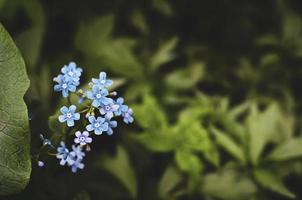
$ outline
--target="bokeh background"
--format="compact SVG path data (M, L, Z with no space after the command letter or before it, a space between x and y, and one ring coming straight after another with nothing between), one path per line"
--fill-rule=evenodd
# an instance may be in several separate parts
M60 95L53 92L52 78L58 74L61 67L74 60L84 71L82 82L87 83L101 71L106 71L109 77L115 80L118 92L134 110L135 123L129 126L118 126L113 136L101 136L94 140L92 150L85 159L85 169L75 174L60 166L55 158L46 156L41 158L45 163L45 167L39 168L34 160L32 176L28 187L19 194L8 196L2 199L74 200L127 199L154 200L159 199L170 200L174 199L187 200L203 199L207 200L224 199L233 200L302 199L302 140L301 136L302 82L302 2L298 0L273 0L261 1L239 0L230 1L222 0L205 1L201 0L110 0L72 0L49 1L45 0L0 0L0 21L12 36L25 60L31 85L25 98L29 109L32 137L32 155L41 145L39 134L54 138L60 137L60 129L49 116L54 115L61 104Z

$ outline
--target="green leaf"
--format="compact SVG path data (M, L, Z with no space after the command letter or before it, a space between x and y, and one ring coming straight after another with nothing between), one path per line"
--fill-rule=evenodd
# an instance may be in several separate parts
M170 132L148 132L150 133L145 133L133 136L132 137L137 141L143 145L148 149L151 151L156 152L168 152L173 150L177 148L177 142L175 139L175 135Z
M290 139L278 145L272 152L268 157L268 159L276 161L282 161L300 157L302 157L302 138L296 138L294 139Z
M177 170L174 166L170 165L165 171L159 183L158 188L159 197L162 199L169 199L170 196L173 196L173 191L177 185L181 182L182 178L182 176L179 170Z
M75 39L75 44L76 48L88 55L91 54L95 54L103 49L103 45L108 41L113 29L114 22L114 18L113 15L105 15L107 16L102 16L91 20L91 21L86 22L86 21L81 23L78 29Z
M204 179L203 183L202 192L212 197L219 198L219 199L236 200L245 200L251 198L255 193L257 189L255 185L252 180L251 180L247 177L240 174L237 171L233 170L223 170L222 172L218 173L212 173L205 176Z
M256 180L258 181L260 185L273 191L288 197L291 198L295 198L295 195L286 188L282 182L276 175L276 174L270 171L266 170L262 170L258 169L260 170L255 170L254 173Z
M247 119L247 125L249 136L249 154L252 164L257 165L259 161L259 158L266 144L273 139L277 126L278 117L280 114L277 104L271 104L265 111L261 112L260 113L256 105L254 104L251 108L251 112Z
M174 55L173 51L175 48L178 42L178 38L176 37L174 37L170 39L162 44L156 53L151 57L150 62L150 66L152 70L154 70L158 69L161 65L166 63L174 59Z
M148 94L145 94L143 98L143 103L140 105L136 105L132 106L134 113L135 118L138 124L145 129L150 130L155 130L159 132L163 131L161 130L166 130L167 126L167 120L165 114L158 103L154 97Z
M19 2L26 12L26 13L29 17L33 25L18 35L17 35L16 39L16 43L23 55L28 67L32 69L35 67L40 54L40 50L42 45L43 38L45 30L45 18L42 6L41 5L38 0L30 0L26 1L19 1Z
M181 170L189 173L193 173L194 175L198 175L198 174L203 168L203 166L200 160L197 155L196 155L192 152L184 150L178 150L177 152L176 150L175 159L177 164Z
M136 9L137 10L134 10L131 16L131 21L134 26L140 31L144 34L148 33L149 31L149 29L146 22L144 15L141 11Z
M105 44L102 47L99 51L95 52L99 58L101 63L110 70L111 70L123 76L128 77L142 78L144 75L142 71L143 66L141 64L139 60L133 51L133 47L135 43L134 39L128 38L121 38L111 41L109 41Z
M137 186L135 174L132 167L131 166L128 155L124 148L118 145L117 149L117 153L115 157L104 156L100 165L102 167L116 177L125 187L129 192L132 198L135 198L137 194Z
M31 169L30 146L30 136L28 118L27 108L23 98L24 95L29 86L29 80L27 76L24 62L18 50L13 41L2 25L0 23L0 92L0 136L1 134L0 143L0 195L6 195L18 192L25 188L30 178Z
M152 2L152 6L164 15L169 16L171 16L173 14L173 10L170 4L167 0L153 0Z
M203 76L204 72L204 67L203 63L193 63L192 65L187 68L177 70L167 75L165 79L165 83L172 89L186 90L190 89L198 83Z
M237 144L226 134L215 128L213 128L211 129L216 138L217 143L229 153L243 163L247 162L246 161L243 149L243 147L242 147Z

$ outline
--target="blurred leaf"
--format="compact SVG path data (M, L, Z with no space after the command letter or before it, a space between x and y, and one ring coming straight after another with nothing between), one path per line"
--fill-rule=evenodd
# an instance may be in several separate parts
M41 5L38 0L27 0L25 1L19 1L21 5L25 10L27 14L31 20L33 25L28 29L18 35L16 39L16 42L25 59L25 60L29 67L33 69L36 66L38 58L39 57L45 30L45 18L42 6Z
M223 170L222 172L218 173L212 173L205 176L203 182L202 192L212 197L219 198L219 199L240 200L245 200L250 198L254 195L257 190L256 186L255 185L252 180L251 180L247 177L234 170Z
M81 23L79 26L77 33L75 37L75 44L76 48L88 55L91 54L96 54L103 49L104 44L109 40L113 29L114 20L114 16L112 15L105 15L107 16L103 16L90 20L92 21L86 21Z
M279 44L280 43L279 38L272 34L267 34L269 35L265 35L260 37L256 39L256 45L263 46L271 45L274 46Z
M0 195L6 195L19 192L25 188L29 181L31 172L30 141L30 133L29 128L27 108L23 98L25 93L29 86L29 80L27 76L24 62L18 50L13 41L0 22L0 92L0 133L1 137L0 144Z
M166 1L168 0L153 0L152 3L153 7L163 14L167 16L171 16L173 13L173 11L171 5Z
M174 89L186 90L190 89L198 83L204 74L204 67L203 63L195 63L190 66L190 67L182 69L176 70L165 77L165 81L169 88Z
M158 186L158 190L159 196L161 199L169 199L169 197L173 196L173 190L175 190L175 187L179 184L182 179L182 177L179 171L175 167L171 165L165 171L162 177Z
M265 111L261 112L259 110L255 104L251 107L251 112L246 121L249 135L249 153L252 164L257 165L259 161L259 158L265 146L274 136L277 126L277 121L279 114L280 116L279 109L277 105L278 104L271 104Z
M129 158L127 153L123 147L119 146L117 148L117 153L115 157L104 156L101 163L100 164L103 168L109 172L119 180L125 187L129 192L132 198L135 198L137 194L137 186L135 174L132 167L131 166Z
M143 77L143 67L136 56L133 52L132 47L133 49L133 39L129 38L120 38L105 44L100 51L96 52L103 63L107 68L123 76L135 78L139 79ZM93 43L96 44L98 43Z
M268 159L276 161L282 161L291 159L295 158L300 157L302 156L302 138L296 138L294 139L290 139L278 145L272 152L268 157Z
M243 147L241 147L237 144L226 134L215 128L210 129L212 130L216 138L218 145L219 145L223 148L229 153L243 163L247 162L246 161L245 156L243 149Z
M276 174L270 171L264 170L259 170L261 169L254 171L254 174L256 179L259 183L261 185L273 191L288 197L291 198L295 198L295 195L288 190L284 185L280 179L276 176Z
M156 130L157 132L161 132L162 130L166 130L167 126L167 120L165 114L163 110L158 103L155 98L150 95L146 94L143 98L143 103L140 105L136 105L132 106L132 107L134 111L134 115L137 122L140 126L146 129Z
M181 170L189 173L193 173L194 175L198 175L198 174L203 168L203 166L198 156L191 152L184 150L177 150L175 156L176 162Z
M133 136L134 139L143 145L148 149L155 152L166 152L171 151L177 148L177 142L175 139L175 135L169 132L163 131L165 132L161 132L159 131L157 132L150 132Z
M158 69L161 65L166 63L174 59L174 55L173 51L175 48L178 42L178 38L176 37L174 37L170 39L162 44L158 50L150 59L150 66L152 70L154 70Z
M78 193L77 193L75 197L74 196L73 200L90 200L91 199L89 195L86 191L82 191Z
M60 115L60 111L59 110L53 115L49 116L48 121L48 125L51 131L53 131L55 133L65 133L65 125L64 123L60 123L58 120L58 116Z
M140 10L137 9L133 11L131 17L131 21L132 23L138 30L144 34L145 34L149 32L149 29L146 22L144 15Z

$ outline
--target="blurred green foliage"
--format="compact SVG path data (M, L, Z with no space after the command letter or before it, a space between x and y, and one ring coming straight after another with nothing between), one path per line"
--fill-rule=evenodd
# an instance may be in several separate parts
M110 1L94 0L90 1L0 0L0 21L13 37L25 60L31 84L26 100L31 117L32 153L40 146L39 133L59 139L63 137L64 129L56 120L57 109L62 103L52 91L52 79L63 65L72 60L84 68L84 81L88 81L100 71L106 71L118 84L119 90L134 110L135 123L129 128L120 125L112 137L104 136L97 138L94 149L87 157L85 170L75 175L59 167L56 160L45 158L46 168L40 169L34 165L29 186L21 193L4 197L4 199L151 199L187 199L227 199L231 200L301 199L302 167L302 139L301 134L302 92L302 29L301 2L297 0L255 1L227 1L131 0L127 1L115 0Z

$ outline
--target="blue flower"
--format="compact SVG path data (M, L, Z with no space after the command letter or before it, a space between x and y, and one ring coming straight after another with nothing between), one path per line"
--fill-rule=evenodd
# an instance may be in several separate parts
M77 172L77 169L82 169L84 168L84 164L82 163L83 157L84 159L85 154L82 149L81 146L77 145L79 146L72 145L72 149L73 149L72 153L76 156L74 156L74 161L72 165L71 164L71 169L73 173Z
M118 116L122 115L123 113L127 112L128 108L128 106L123 104L124 103L124 99L120 97L116 100L115 104L119 106L120 107L116 110L118 111L115 111L115 115Z
M69 80L64 76L60 74L61 75L59 75L53 79L54 81L58 83L58 84L54 86L54 92L55 90L57 92L62 91L62 93L63 97L67 97L69 94L69 92L75 92L76 90L76 85Z
M62 140L60 143L60 147L57 148L57 153L56 157L59 159L61 159L60 164L60 165L64 166L67 163L70 167L73 163L74 165L75 159L74 161L76 154L73 152L69 152L69 151L66 147L64 142Z
M93 86L92 89L92 91L87 91L87 95L88 99L89 99L93 100L92 104L94 107L98 107L102 105L107 105L112 102L112 99L106 97L108 94L108 90L106 89L99 89L99 87L97 86Z
M123 121L127 124L132 123L134 120L132 116L133 112L131 108L130 107L127 111L122 114L123 118L124 118Z
M89 138L89 133L86 131L85 130L82 134L80 131L78 131L75 133L76 139L75 137L74 141L76 144L85 145L88 143L91 143L92 142L92 138L90 136Z
M85 165L82 163L82 159L76 159L74 163L71 165L71 169L73 173L76 173L78 169L83 169Z
M38 166L40 167L44 167L44 162L42 161L38 161Z
M101 135L102 133L103 132L108 130L108 124L109 123L105 122L105 118L99 117L95 118L94 116L89 116L88 119L90 123L90 124L86 126L86 129L89 131L95 131L93 132L97 135Z
M80 115L79 113L75 113L76 107L75 105L71 105L68 109L66 106L63 106L60 110L63 115L60 115L58 118L61 123L65 122L66 120L67 122L67 126L70 127L74 126L74 120L78 120L80 119Z
M82 72L82 69L76 67L76 63L72 62L70 62L69 65L65 65L61 70L61 71L64 75L67 80L73 83L74 83L74 85L78 86L79 84L80 77Z
M97 88L102 89L110 87L112 85L113 81L108 79L107 81L106 78L106 73L104 72L100 72L99 77L99 79L95 79L95 78L92 79L93 85L99 87Z
M109 135L112 135L113 133L113 129L111 128L116 128L117 126L117 121L110 121L111 119L110 118L106 118L106 122L108 123L108 130L105 132Z
M82 158L86 155L85 154L82 149L81 146L77 145L79 146L72 145L72 150L74 151L72 151L77 159L84 159Z
M117 111L119 107L119 105L117 105L112 102L112 103L107 104L109 105L102 105L99 109L100 113L103 115L105 115L105 118L109 118L109 119L113 117L113 113Z

